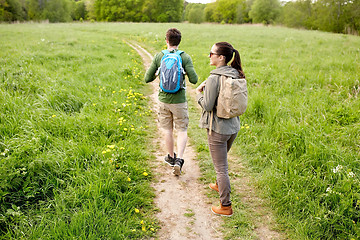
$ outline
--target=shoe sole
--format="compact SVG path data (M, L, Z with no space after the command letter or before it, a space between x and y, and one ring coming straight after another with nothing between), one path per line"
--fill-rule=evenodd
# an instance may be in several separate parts
M227 217L230 217L234 214L229 215L225 215L214 212L211 208L212 213L216 214L215 215Z
M179 176L181 174L181 170L180 166L176 165L174 167L173 173L175 176Z
M169 165L169 166L173 167L175 166L171 164L165 160L163 161Z

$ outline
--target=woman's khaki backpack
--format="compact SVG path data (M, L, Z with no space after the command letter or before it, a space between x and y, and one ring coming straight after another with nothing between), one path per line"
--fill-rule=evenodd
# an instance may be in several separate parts
M236 79L222 75L220 78L220 89L218 98L217 103L217 115L219 118L223 118L227 119L242 115L246 111L247 105L247 83L245 79Z
M219 94L217 101L216 113L217 117L222 118L228 119L242 115L246 111L247 105L247 84L246 79L236 79L223 75L221 75L219 79L220 83L220 87ZM213 115L214 111L211 112L210 131L210 136L212 131L212 123Z

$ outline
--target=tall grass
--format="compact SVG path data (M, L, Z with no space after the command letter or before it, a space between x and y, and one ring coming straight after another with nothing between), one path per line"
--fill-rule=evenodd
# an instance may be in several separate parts
M231 152L253 172L264 195L268 197L278 219L287 228L291 239L357 239L360 234L360 191L359 186L360 147L359 100L360 38L353 36L271 27L201 24L85 24L44 24L0 25L1 89L0 147L1 159L1 229L3 238L101 238L143 238L151 235L151 229L157 226L151 216L151 201L153 194L148 185L151 175L146 163L149 158L145 145L149 130L144 130L147 120L143 114L148 111L146 99L138 100L137 105L125 106L134 102L132 94L143 93L142 72L140 58L121 42L124 37L136 40L154 53L164 47L164 34L169 27L178 27L184 35L180 47L191 55L201 81L205 80L212 69L207 56L212 44L219 41L229 41L240 52L249 90L249 108L241 118L242 128ZM251 222L246 220L246 212L239 196L233 195L238 212L225 222L231 231L226 237L230 239L239 236L251 238ZM204 131L196 127L198 119L192 118L190 135L195 139L196 148L200 153L204 181L211 181L212 166L208 154Z
M280 221L290 229L291 239L357 239L360 234L360 187L359 183L360 165L360 103L359 98L360 38L353 36L271 27L203 25L177 25L184 35L180 48L192 55L196 69L202 80L206 79L212 69L206 56L214 43L220 41L228 41L240 52L244 70L248 80L249 96L249 106L247 112L241 117L242 127L232 151L240 157L253 171L264 193L269 199ZM144 41L155 48L163 47L163 40L154 41L155 37L147 37ZM198 150L204 153L206 142L195 139ZM238 225L242 225L240 214L229 221L229 226L238 221ZM208 160L203 169L210 169L212 164ZM196 133L190 133L193 137L206 136Z
M151 214L154 210L152 203L153 193L149 185L151 174L147 161L151 157L147 148L150 111L143 93L145 91L142 79L143 69L140 57L122 42L122 36L118 34L104 34L99 26L88 30L77 25L61 25L23 24L25 25L1 25L0 84L0 163L0 195L1 199L0 224L1 239L114 239L141 238L153 235L157 228L157 224Z

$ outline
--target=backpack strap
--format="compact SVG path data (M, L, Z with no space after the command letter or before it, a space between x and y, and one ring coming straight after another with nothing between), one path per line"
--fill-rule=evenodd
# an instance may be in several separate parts
M214 110L212 110L210 116L210 122L209 131L209 135L211 135L212 131L212 127L214 112ZM220 84L219 88L221 89L222 81L223 83L222 78L223 78L227 76L219 74L215 74L213 75L218 75L219 77Z
M186 73L183 67L182 66L182 59L180 55L183 53L184 53L184 51L178 50L177 49L176 54L180 57L181 65L181 71L184 76Z
M211 117L210 122L209 131L209 135L211 135L212 131L212 126L214 111L211 111L210 119Z

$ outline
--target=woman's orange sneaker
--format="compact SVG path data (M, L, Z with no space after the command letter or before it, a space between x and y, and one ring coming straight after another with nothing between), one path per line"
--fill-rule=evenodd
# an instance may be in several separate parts
M232 216L233 212L231 205L229 206L222 206L220 202L220 206L219 207L213 206L212 205L211 211L216 214L219 215L224 216L228 216L228 217Z
M209 186L210 188L218 192L219 192L218 186L217 183L213 184L215 183L210 183Z

